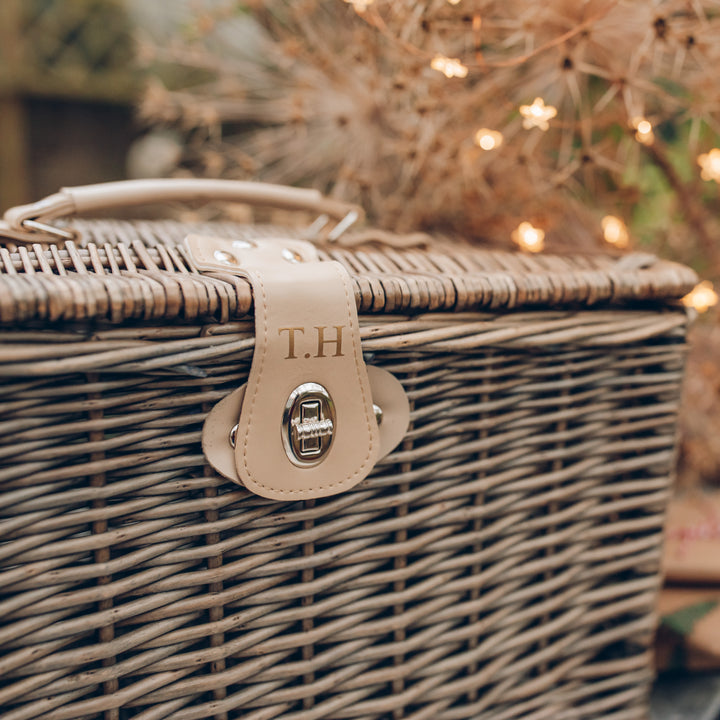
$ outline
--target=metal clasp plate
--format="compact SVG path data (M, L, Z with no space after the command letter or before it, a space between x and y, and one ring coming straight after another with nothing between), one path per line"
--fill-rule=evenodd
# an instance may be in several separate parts
M300 467L306 467L316 465L321 462L331 446L335 427L335 409L333 401L326 389L318 383L308 382L296 387L289 396L283 413L282 432L283 445L288 458L294 464Z

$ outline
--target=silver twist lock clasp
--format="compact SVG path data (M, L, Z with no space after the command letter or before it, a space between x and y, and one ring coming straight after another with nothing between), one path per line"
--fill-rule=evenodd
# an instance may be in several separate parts
M288 458L297 466L306 467L316 465L322 461L329 450L332 443L335 426L335 409L334 404L327 390L319 383L307 382L294 389L289 397L283 414L282 433L283 444Z
M332 434L334 426L333 421L329 419L321 420L316 420L304 419L300 421L296 419L293 422L293 436L296 441L302 445L304 455L311 452L309 444L322 438ZM304 418L315 416L319 413L319 403L314 401L302 406L302 413Z

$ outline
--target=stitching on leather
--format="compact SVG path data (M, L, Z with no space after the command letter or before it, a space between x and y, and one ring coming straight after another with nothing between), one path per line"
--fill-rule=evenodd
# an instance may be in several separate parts
M249 410L247 415L248 419L247 426L249 429L253 415L255 403L259 390L260 384L260 379L264 370L265 358L267 351L268 326L267 317L267 296L263 280L262 275L259 271L255 270L247 273L253 287L259 287L262 297L262 305L258 307L258 299L256 295L255 300L255 322L256 341L257 339L257 320L259 312L262 312L263 328L263 334L262 353L259 364L257 379L253 386L253 394ZM248 465L247 452L248 437L249 433L245 431L243 441L243 464L247 474L252 480L263 487L267 487L256 480ZM251 374L254 365L255 357L253 357L253 362L251 366Z
M361 360L361 348L358 348L358 338L353 321L354 299L350 295L348 278L341 266L334 262L329 264L337 274L341 281L345 294L347 319L353 333L353 355L357 380L360 387L363 407L369 439L367 454L360 467L343 479L333 483L314 486L319 490L324 490L343 485L364 471L371 458L374 445L372 427L367 408L366 387L362 380L360 364ZM253 394L247 416L248 420L246 427L250 427L256 399L259 391L260 381L264 368L267 351L268 326L267 317L267 295L261 272L254 270L246 273L254 289L258 285L262 296L263 346L259 363L257 379L253 386ZM259 481L249 467L247 457L248 433L245 432L243 442L243 465L248 477L259 487L266 488L283 495L304 494L313 491L306 489L283 489L270 486ZM258 299L256 296L255 301L256 337L257 335Z
M359 341L359 331L356 335L355 326L358 322L355 316L355 324L353 322L353 311L356 311L354 305L354 298L350 297L348 277L344 270L337 264L333 264L333 267L339 276L345 292L348 322L353 332L353 351L357 380L361 391L363 407L369 437L368 450L367 454L360 467L354 472L347 476L345 480L348 480L358 475L364 470L372 455L373 445L373 433L369 415L367 411L367 407L366 388L367 382L362 382L362 378L360 365L362 352Z

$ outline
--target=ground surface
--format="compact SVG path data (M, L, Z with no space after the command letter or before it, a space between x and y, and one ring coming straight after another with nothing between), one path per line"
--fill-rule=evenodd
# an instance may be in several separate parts
M654 686L651 702L651 720L720 720L720 672L711 674L668 674L660 676Z

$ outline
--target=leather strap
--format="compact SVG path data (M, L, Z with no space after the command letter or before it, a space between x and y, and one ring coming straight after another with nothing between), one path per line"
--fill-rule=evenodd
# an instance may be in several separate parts
M308 243L281 239L256 241L251 247L218 239L190 236L185 242L198 270L226 270L247 278L253 289L256 335L254 355L237 428L235 443L235 465L242 484L255 493L271 499L309 499L335 494L356 485L370 473L380 454L380 441L367 371L363 360L353 286L347 271L337 262L312 262L315 248ZM303 420L302 388L321 387L330 399L323 405L310 393L306 404L310 414ZM307 434L308 456L302 440L297 454L289 446L288 437L302 437ZM298 423L295 435L289 415ZM319 447L318 459L311 453Z

